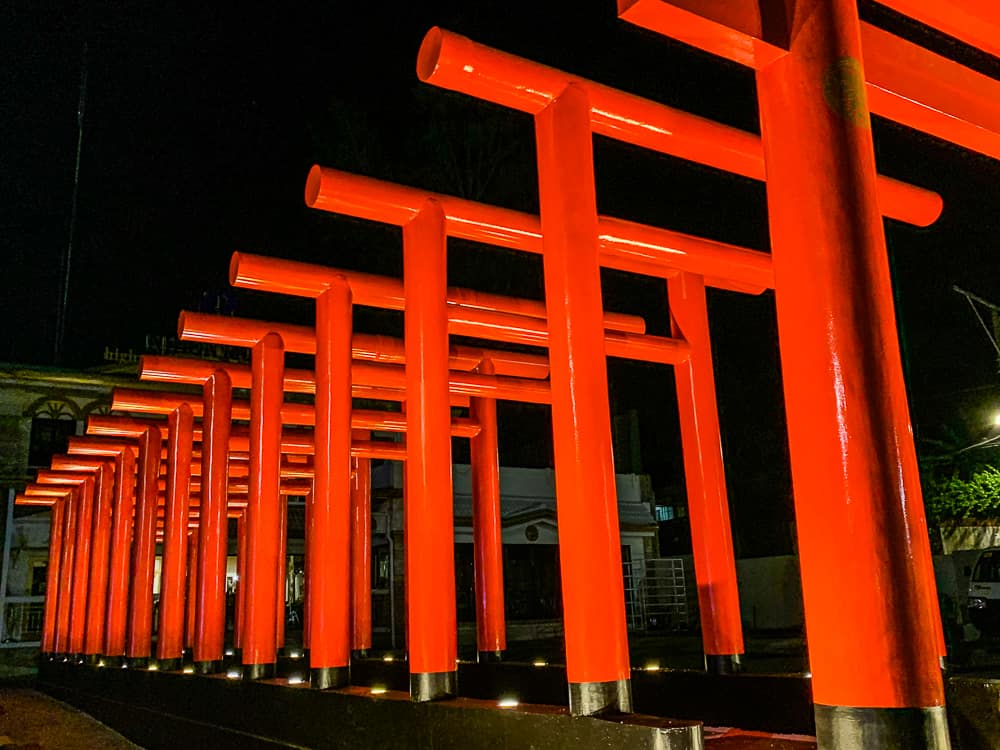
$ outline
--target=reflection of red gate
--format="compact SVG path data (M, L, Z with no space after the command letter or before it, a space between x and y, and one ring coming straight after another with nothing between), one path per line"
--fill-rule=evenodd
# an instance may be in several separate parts
M363 460L377 456L406 460L405 569L411 691L418 701L449 696L455 692L456 640L450 439L454 435L473 439L476 615L481 652L505 647L496 444L496 398L552 404L561 585L571 711L578 714L631 709L631 686L605 361L612 355L671 365L676 371L699 603L707 666L719 672L738 670L743 641L717 418L705 291L711 285L749 294L775 288L814 698L821 747L837 746L859 726L869 747L947 747L940 663L943 643L899 358L882 216L925 226L942 210L939 195L876 175L868 110L993 156L1000 156L1000 84L859 21L854 0L707 3L693 0L621 0L622 17L754 68L757 74L761 138L493 50L438 28L428 32L418 56L420 79L534 115L541 205L538 217L314 167L306 183L309 206L402 227L403 281L237 254L230 269L234 285L316 299L315 328L182 314L182 338L252 348L251 367L159 359L144 362L144 378L204 385L204 401L189 394L116 393L115 408L172 415L164 518L166 607L161 625L176 624L183 609L183 547L187 529L197 516L200 580L187 599L211 602L223 576L203 554L220 548L227 511L241 516L239 635L247 674L264 677L275 663L282 622L274 558L281 559L281 495L297 477L314 479L307 507L307 635L315 688L341 685L371 601L350 594L370 590L370 549L363 541L370 508ZM592 145L593 133L767 182L772 255L596 214ZM96 627L79 609L87 600L90 514L112 517L93 482L111 467L108 460L74 477L42 476L62 490L31 488L28 501L56 503L50 578L45 651L79 652ZM446 287L448 236L542 254L546 305ZM149 571L143 562L156 542L161 430L142 422L135 566L128 648L138 657L149 647ZM669 292L672 337L647 336L644 321L604 311L600 291L601 266L662 278ZM993 20L967 0L945 4L892 0L893 6L979 45ZM404 341L353 334L354 304L405 310ZM194 416L202 416L205 491L191 513L177 431L192 440ZM451 333L546 348L548 357L448 345ZM405 404L405 413L374 415L353 408L352 395ZM245 437L248 481L227 484L226 463ZM284 369L285 351L314 355L315 371ZM369 440L372 428L406 432L406 447ZM210 641L208 615L199 614L193 635L196 655ZM124 596L112 584L107 622L118 622ZM284 403L284 391L315 394L314 404ZM251 389L250 403L231 402L232 387ZM248 433L230 432L233 418L250 420Z

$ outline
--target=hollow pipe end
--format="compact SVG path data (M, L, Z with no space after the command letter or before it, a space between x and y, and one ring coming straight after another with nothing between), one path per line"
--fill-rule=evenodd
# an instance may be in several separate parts
M435 72L440 58L442 46L446 33L439 27L435 26L428 30L420 45L417 57L416 72L419 80L423 82L429 81Z
M305 184L304 195L304 200L306 205L311 208L315 208L320 197L323 178L323 167L318 164L314 164L309 170Z
M238 251L234 251L231 256L228 271L228 279L231 286L235 286L239 275L239 268L241 257L241 253Z

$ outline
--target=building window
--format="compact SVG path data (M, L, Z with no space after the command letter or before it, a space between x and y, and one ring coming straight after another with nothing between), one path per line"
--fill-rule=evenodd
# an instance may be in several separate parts
M30 596L44 596L46 592L46 587L48 566L47 562L37 562L33 564L31 569L30 592Z
M76 434L76 421L71 419L55 419L47 417L35 417L32 421L29 449L29 467L45 467L49 465L52 455L65 452L68 446L68 438Z
M657 505L655 509L656 521L660 522L673 520L675 516L674 509L672 506L661 506Z

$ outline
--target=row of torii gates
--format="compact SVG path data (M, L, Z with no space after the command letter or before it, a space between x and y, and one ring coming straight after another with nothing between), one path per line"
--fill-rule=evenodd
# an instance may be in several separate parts
M752 293L775 289L815 711L820 747L948 747L940 659L944 646L898 349L882 217L926 227L941 213L939 195L876 174L866 93L875 112L995 157L1000 153L987 101L1000 84L860 21L853 0L800 1L775 40L767 4L743 1L707 9L690 0L622 0L622 17L755 68L763 134L759 137L488 48L450 32L432 28L421 46L416 70L421 80L534 114L541 204L539 217L314 166L308 177L305 202L314 208L402 227L403 280L237 253L229 270L234 286L315 299L314 328L182 312L180 338L251 348L250 367L165 357L144 357L141 379L203 386L201 394L116 389L113 410L153 417L96 416L17 502L54 505L43 652L175 669L187 645L199 670L211 673L223 660L227 518L239 518L239 597L235 638L249 680L270 675L283 639L284 495L306 495L306 641L314 689L347 685L352 652L370 647L370 458L405 460L405 581L411 695L420 702L456 694L456 631L450 437L471 439L478 649L485 655L504 651L505 643L495 400L551 404L569 707L576 714L631 710L630 674L605 363L609 355L669 365L675 370L706 666L717 672L737 671L744 650L710 350L705 287ZM757 179L767 179L772 255L606 216L596 211L592 143L594 133ZM449 236L543 255L546 304L446 286L446 247ZM600 267L663 278L668 290L672 337L649 336L643 319L602 309ZM404 340L351 333L355 304L405 311ZM901 0L889 3L951 33L975 34L976 24ZM546 348L547 356L449 344L452 334ZM152 652L153 568L156 544L163 547L158 637ZM285 351L314 355L315 370L286 369ZM397 412L354 409L352 397L399 403ZM371 431L404 432L406 443L372 440ZM314 394L314 404L284 400L284 393ZM234 390L249 390L249 402L233 399Z

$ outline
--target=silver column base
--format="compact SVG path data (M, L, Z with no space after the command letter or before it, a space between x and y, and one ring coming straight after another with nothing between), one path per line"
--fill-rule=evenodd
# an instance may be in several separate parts
M818 746L819 750L923 750L950 750L951 746L948 730L945 707L911 708L860 708L816 704L814 708Z

